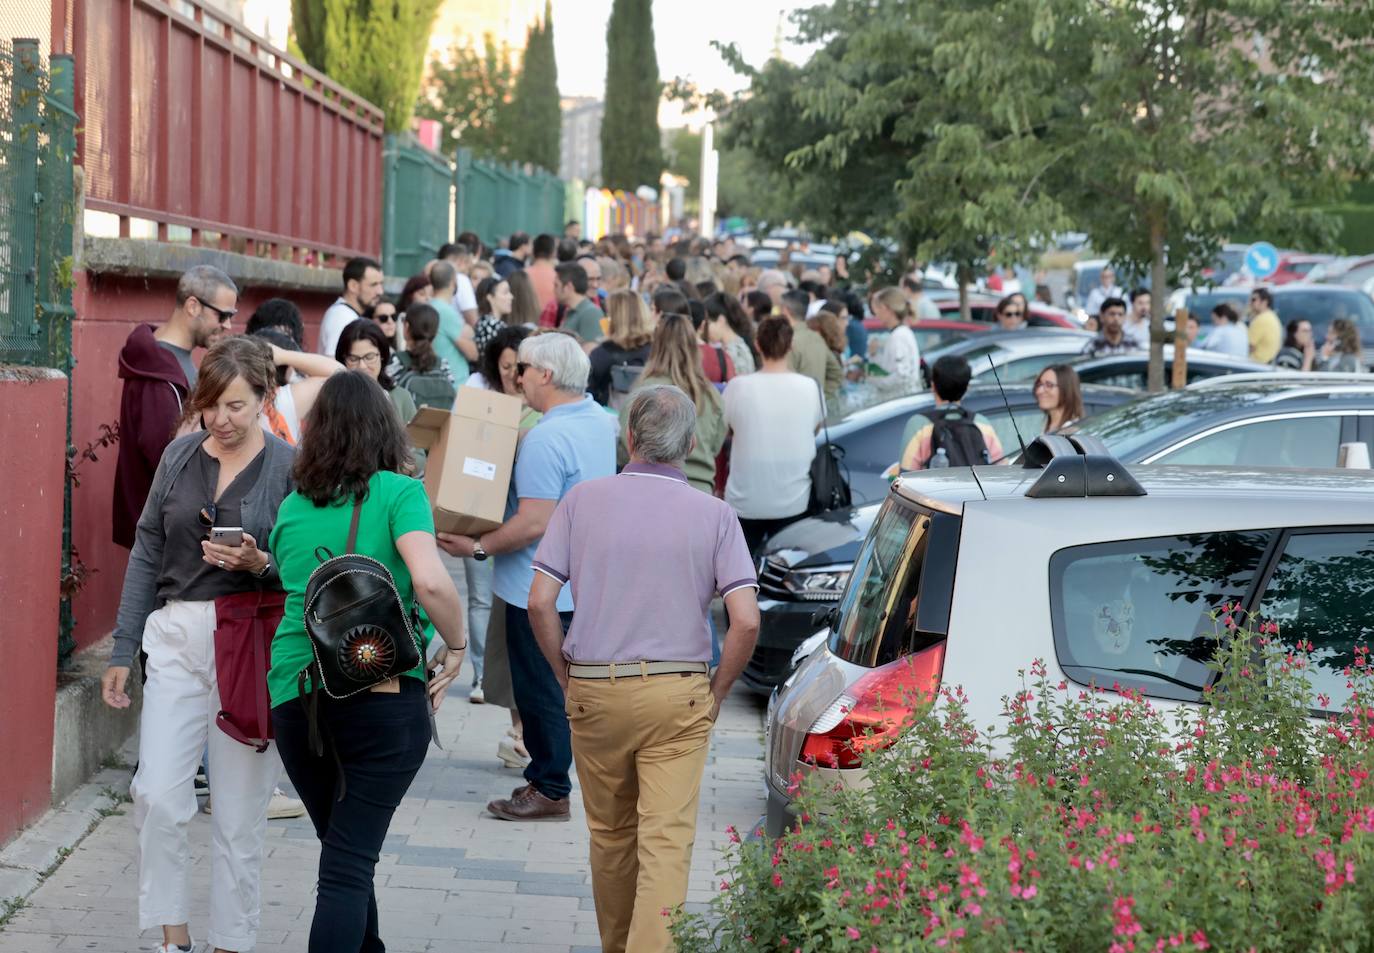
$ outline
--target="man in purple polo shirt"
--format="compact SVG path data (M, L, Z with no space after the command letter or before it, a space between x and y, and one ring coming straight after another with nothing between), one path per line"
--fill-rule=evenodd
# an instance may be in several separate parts
M726 503L691 487L681 469L694 443L696 411L692 400L675 386L663 385L638 389L629 407L627 443L631 461L620 475L577 483L558 503L534 558L535 573L528 600L529 619L541 649L565 692L574 752L590 834L593 895L604 953L656 953L673 949L665 913L685 901L695 829L698 797L711 731L721 703L753 651L759 625L755 571L737 516ZM712 647L708 617L716 593L724 597L730 621L718 670L709 676ZM576 609L565 641L556 600L565 583L570 584Z

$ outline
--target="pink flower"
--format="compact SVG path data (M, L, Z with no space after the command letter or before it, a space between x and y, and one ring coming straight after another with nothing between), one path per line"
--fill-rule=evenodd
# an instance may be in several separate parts
M1033 898L1038 894L1038 889L1033 883L1023 889L1021 893L1021 898L1024 900L1028 900Z
M847 935L852 940L858 940L861 935L861 931L856 927L852 927L847 928Z

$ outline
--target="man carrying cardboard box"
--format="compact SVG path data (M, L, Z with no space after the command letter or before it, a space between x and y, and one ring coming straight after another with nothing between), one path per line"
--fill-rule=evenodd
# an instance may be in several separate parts
M506 603L507 641L513 688L531 761L523 776L528 783L505 798L489 802L487 810L498 819L520 821L568 821L572 746L561 686L536 642L528 614L528 596L534 577L533 558L558 501L578 482L614 475L617 422L585 393L591 365L585 353L572 336L556 332L535 335L520 343L517 377L529 405L544 415L521 442L503 524L476 537L439 532L439 545L452 556L482 558L495 556L494 594ZM573 609L570 589L565 586L556 601L566 631Z

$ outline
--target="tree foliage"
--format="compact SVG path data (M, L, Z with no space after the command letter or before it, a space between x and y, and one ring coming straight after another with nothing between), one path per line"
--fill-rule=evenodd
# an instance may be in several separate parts
M1004 263L1026 256L1054 231L1073 227L1087 232L1096 251L1150 273L1157 292L1209 262L1222 242L1238 232L1261 234L1278 243L1331 244L1337 223L1314 206L1340 201L1350 178L1370 166L1369 100L1374 99L1374 43L1366 0L1122 0L1105 4L1078 0L837 0L793 14L799 40L819 47L804 67L775 62L753 71L730 49L725 56L752 78L750 90L729 108L725 141L769 165L794 215L825 231L874 230L927 258L954 261L965 278L986 267L993 252ZM1151 387L1161 386L1164 294L1156 293Z
M526 162L556 173L560 163L561 135L561 112L554 44L551 0L547 0L543 20L530 26L520 74L515 84L511 109L510 154L515 161Z
M699 208L700 190L702 135L685 127L674 130L669 136L665 156L665 162L667 171L687 179L688 183L684 196L687 205L694 209Z
M632 191L643 184L656 188L665 165L658 123L658 109L662 92L655 50L651 0L615 0L607 27L607 69L604 118L601 126L602 171L603 184L606 188Z
M505 45L497 46L492 36L487 34L480 52L471 45L454 45L443 57L437 57L431 62L429 79L424 88L416 111L421 117L440 121L448 136L480 158L508 160L512 154L513 99L516 74L511 61L511 50Z
M386 131L397 132L407 128L413 114L430 31L441 0L390 0L386 3L374 3L369 0L292 0L293 28L301 50L310 65L384 110Z

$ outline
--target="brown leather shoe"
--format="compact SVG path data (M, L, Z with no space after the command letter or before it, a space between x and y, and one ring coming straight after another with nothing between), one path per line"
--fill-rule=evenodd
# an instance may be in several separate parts
M487 805L488 812L498 819L510 821L555 822L565 822L570 820L569 798L555 800L548 798L531 785L513 792L512 798L494 800Z

